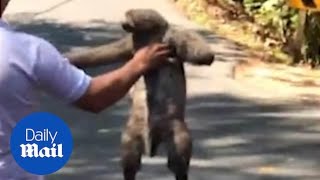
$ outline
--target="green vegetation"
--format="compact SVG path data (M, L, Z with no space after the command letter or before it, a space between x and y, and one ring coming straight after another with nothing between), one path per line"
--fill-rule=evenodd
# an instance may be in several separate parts
M251 35L255 34L259 36L261 43L268 46L274 56L275 55L286 58L290 56L292 60L292 63L296 64L301 62L310 64L315 67L320 65L320 13L316 12L299 11L298 9L290 8L287 4L287 0L176 0L188 13L189 16L194 20L207 26L214 26L214 21L223 17L228 25L241 24L254 24L245 28ZM220 15L217 19L216 13L213 16L208 7L214 7L219 9ZM213 28L214 30L219 31L220 25Z
M287 42L288 38L292 37L298 24L298 15L297 10L290 8L286 5L286 0L244 0L243 2L247 13L255 19L255 22L263 26L266 30L266 34L270 37L282 42L283 43Z

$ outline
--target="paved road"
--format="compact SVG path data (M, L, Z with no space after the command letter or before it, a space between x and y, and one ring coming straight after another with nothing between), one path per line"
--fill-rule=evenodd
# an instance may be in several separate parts
M176 10L172 3L166 0L119 0L108 3L104 0L60 0L30 1L13 1L7 13L7 17L19 29L48 39L62 51L104 43L119 38L123 35L119 25L125 11L130 8L150 8L158 10L173 24L196 30L204 36L212 45L213 50L217 53L217 61L210 67L197 67L187 66L188 82L188 95L187 120L192 130L195 144L194 157L191 163L190 179L199 180L320 180L320 115L316 107L312 105L275 101L277 93L254 89L231 79L230 74L233 63L246 57L242 47L232 41L208 32L188 20ZM42 109L53 112L65 119L72 129L75 143L73 156L65 168L48 177L49 180L65 180L70 179L85 180L89 179L96 180L118 180L122 179L119 163L119 141L121 129L126 119L128 110L127 99L123 100L113 107L98 115L94 115L69 108L50 98L44 96ZM168 180L173 178L165 165L165 156L161 155L153 159L143 158L144 167L137 177L141 180ZM103 67L98 69L90 69L87 71L95 75L109 67Z

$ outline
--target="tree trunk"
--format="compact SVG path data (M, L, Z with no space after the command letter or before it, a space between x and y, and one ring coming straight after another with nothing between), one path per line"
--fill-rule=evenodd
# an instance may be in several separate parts
M300 63L303 59L303 55L302 49L304 42L304 32L305 24L307 16L307 12L303 10L299 11L299 22L298 27L295 33L293 41L291 47L293 55L293 63L296 64Z
M314 67L318 66L320 61L319 51L320 45L320 13L318 12L310 12L307 14L304 31L305 40L305 44L306 48L304 52L303 51L305 59Z

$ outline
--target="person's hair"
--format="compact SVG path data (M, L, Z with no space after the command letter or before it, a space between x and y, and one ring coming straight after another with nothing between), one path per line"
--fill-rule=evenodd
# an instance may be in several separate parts
M6 7L10 0L0 0L1 2L1 8L0 13L0 17L2 17L2 15Z

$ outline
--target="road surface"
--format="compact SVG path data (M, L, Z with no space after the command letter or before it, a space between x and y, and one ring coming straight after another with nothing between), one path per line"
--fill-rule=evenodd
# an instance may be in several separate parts
M169 0L119 0L115 1L97 0L29 0L27 1L13 1L5 15L17 29L43 37L51 41L62 51L67 51L73 48L82 48L107 42L121 37L123 33L118 23L123 19L124 12L131 8L152 8L164 15L172 24L196 30L208 39L217 55L216 61L211 67L194 67L187 65L188 84L187 121L192 131L194 142L194 155L191 163L190 180L320 180L320 115L316 106L285 101L278 101L277 91L269 92L252 88L231 78L231 70L235 62L247 57L243 47L232 41L209 32L186 19L174 6ZM63 105L52 98L44 97L42 110L52 112L65 119L72 130L74 139L74 152L69 162L64 168L52 175L48 176L48 180L67 180L71 179L84 180L122 180L121 170L119 163L119 143L121 131L128 114L128 103L126 98L113 107L98 115L89 114ZM164 153L152 159L144 158L142 171L138 174L138 180L170 180L174 178L166 167L166 159ZM89 69L90 74L96 74L111 68L103 67L98 69Z

